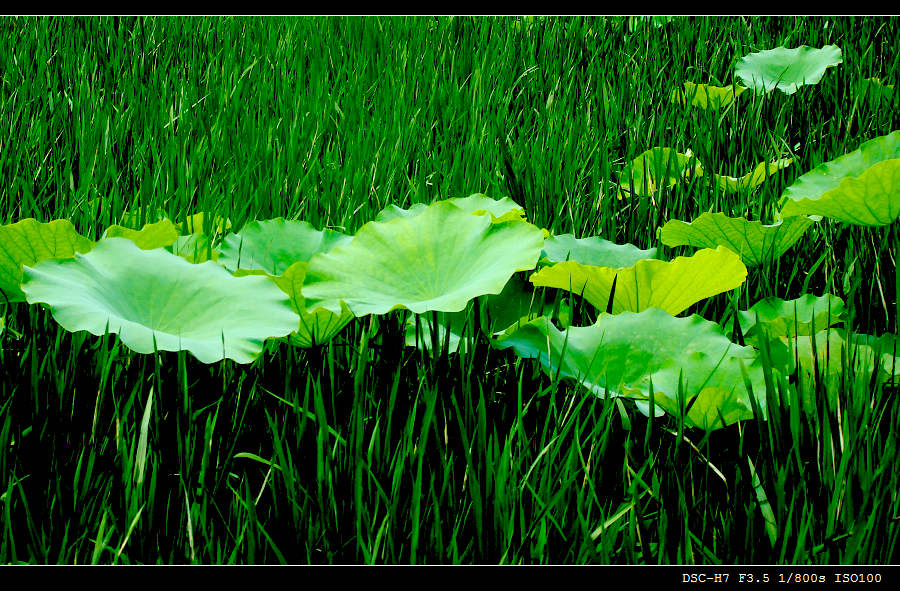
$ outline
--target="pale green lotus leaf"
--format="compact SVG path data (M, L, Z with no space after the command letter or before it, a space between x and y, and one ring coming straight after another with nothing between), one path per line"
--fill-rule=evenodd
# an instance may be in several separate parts
M782 193L780 215L786 217L801 215L820 215L850 224L873 226L891 224L900 214L900 130L866 142L858 149L829 162L820 165L802 176Z
M737 254L723 246L714 249L703 249L688 257L679 257L669 262L653 259L638 260L634 266L622 269L584 265L576 261L561 262L544 268L531 276L531 282L537 286L553 287L570 291L581 296L600 310L606 310L614 280L615 288L611 311L615 314L626 311L639 312L652 307L659 308L672 315L676 315L699 301L735 288L745 281L748 270Z
M739 85L724 87L689 82L685 82L683 90L676 89L671 92L671 102L683 105L688 103L692 106L702 109L722 109L731 105L737 96L748 89Z
M749 221L742 217L733 218L717 212L702 214L696 219L689 223L678 220L669 220L663 227L660 234L661 241L667 246L672 247L685 245L704 248L712 248L724 246L737 253L746 266L755 266L772 262L781 256L802 236L815 220L805 216L788 218L771 225L765 225L758 221Z
M480 295L500 293L514 272L534 269L544 243L540 229L526 222L504 222L494 224L489 216L472 214L450 202L437 202L415 217L400 217L387 222L370 222L363 226L350 242L313 256L303 289L309 309L324 307L340 313L340 302L344 301L356 316L386 313L393 309L404 308L416 313L431 311L455 312L463 309L470 300Z
M807 336L826 329L844 321L846 310L843 300L836 296L829 294L818 297L811 294L805 294L799 298L787 301L776 297L769 297L759 301L746 311L739 311L738 316L741 332L748 337L753 337L763 331L770 337L784 337Z
M162 249L142 250L129 240L122 238L108 238L97 243L91 251L72 260L47 260L25 268L25 281L22 286L29 303L46 303L57 323L70 332L87 331L96 336L114 332L126 346L135 352L147 354L156 351L188 351L204 364L228 358L240 363L250 363L261 353L264 339L286 336L297 328L298 320L286 295L266 277L235 278L219 265L211 262L192 264Z
M346 305L342 303L340 312L336 314L326 308L308 309L302 291L309 264L304 261L298 261L286 269L282 275L270 278L289 296L293 309L300 319L299 328L289 335L290 342L296 346L306 348L323 344L338 334L354 317Z
M734 177L722 175L713 175L718 185L723 191L730 192L740 192L755 188L763 184L768 177L773 175L778 171L792 165L793 159L788 158L786 159L779 159L769 162L764 162L760 163L749 173L740 177Z
M719 326L696 315L686 318L676 318L654 307L639 313L603 314L594 325L586 327L569 327L567 331L560 331L545 317L538 318L499 338L494 345L500 348L513 348L520 357L537 358L548 375L573 379L598 396L620 396L632 398L639 402L649 400L652 386L656 406L675 416L681 415L684 408L690 409L684 419L687 426L712 429L753 417L751 395L755 396L760 408L765 409L765 383L757 353L752 347L740 347L727 339ZM745 376L751 385L752 394L746 389Z
M192 263L201 263L209 260L213 261L217 261L219 256L219 251L213 247L211 238L204 234L187 234L189 235L178 236L173 244L166 249Z
M117 225L113 225L106 229L102 238L122 237L130 240L143 250L149 250L171 246L177 239L179 235L178 230L174 224L168 219L163 219L158 222L147 224L140 230L136 230Z
M745 56L737 63L735 74L743 84L757 92L770 92L776 88L787 94L794 94L801 86L818 84L828 68L842 64L842 54L840 48L834 45L829 45L819 49L806 46L790 49L782 47L749 54Z
M448 199L444 201L451 203L464 210L476 215L489 213L494 223L509 221L524 221L525 213L523 208L507 197L497 200L482 194L474 194L468 197ZM427 205L419 203L412 206L408 209L404 209L392 204L383 210L376 216L375 221L380 222L386 222L399 217L409 218L417 216L427 209Z
M618 199L622 199L626 196L648 196L654 194L662 187L671 187L692 176L703 176L703 167L689 150L685 153L680 153L671 148L657 147L646 151L630 162L625 167L618 175L618 182L619 188Z
M633 266L638 260L656 258L656 248L644 250L632 244L626 244L620 245L598 237L592 237L577 239L572 233L546 237L541 259L554 263L573 260L586 265L622 268Z
M326 251L337 245L350 241L351 237L329 229L317 230L308 222L278 219L255 221L248 224L238 233L227 234L220 249L219 263L232 272L243 270L259 270L273 276L282 274L287 268L297 262L307 262L316 253Z
M75 258L76 253L88 252L94 244L91 240L79 234L69 220L56 220L46 223L39 222L31 217L12 224L0 226L0 302L16 302L25 301L25 295L20 288L23 278L23 266L30 266L47 259Z

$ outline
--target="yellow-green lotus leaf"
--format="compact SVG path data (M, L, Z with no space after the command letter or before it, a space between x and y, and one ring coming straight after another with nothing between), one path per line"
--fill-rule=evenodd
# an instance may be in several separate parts
M350 242L316 255L311 260L303 289L308 309L324 307L340 314L342 300L355 315L381 314L403 307L415 313L430 311L458 312L471 300L480 295L500 293L514 272L534 269L544 243L540 229L526 222L493 222L490 216L475 215L451 202L436 202L414 217L398 217L386 222L373 221L363 226Z
M792 165L793 159L788 158L786 159L777 159L773 161L760 163L749 173L740 177L734 177L723 175L713 175L718 185L723 191L730 192L740 192L755 188L763 184L768 177L773 175L778 171Z
M31 217L12 224L0 226L0 293L0 301L18 302L26 299L20 287L23 280L23 266L31 266L43 260L50 259L75 258L76 253L89 252L94 242L79 234L69 220L56 220L46 223L39 222Z
M900 214L900 130L861 144L859 149L819 166L802 176L784 192L781 198L780 216L817 215L856 225L876 226L891 224Z
M462 209L476 215L488 213L494 223L509 221L525 221L525 212L523 208L507 197L497 200L482 194L474 194L468 197L448 199L444 201L453 204ZM399 217L414 217L427 209L427 205L419 203L412 206L408 209L404 209L392 204L383 210L376 216L375 221L380 222L386 222Z
M739 85L724 87L689 82L685 82L683 90L673 90L671 96L671 102L683 105L689 102L691 106L703 109L722 109L731 105L737 96L748 89Z
M600 310L606 310L614 280L615 290L611 311L615 314L626 311L639 312L652 307L659 308L672 315L676 315L699 301L735 288L745 281L748 270L737 254L722 245L716 249L703 249L689 257L679 257L669 262L653 259L638 260L632 267L622 269L584 265L576 261L568 261L545 267L530 277L534 285L564 289L580 295Z
M143 250L149 250L171 246L177 239L179 235L178 230L174 224L168 219L164 219L158 222L147 224L140 230L136 230L117 225L110 226L103 234L103 238L122 237L130 240Z
M271 278L280 289L288 294L293 308L300 318L299 328L289 335L290 342L296 346L307 348L325 343L341 331L354 317L345 304L341 302L341 311L337 314L325 308L320 308L310 311L306 306L306 302L302 290L308 267L308 263L304 261L299 261L287 268L282 275Z
M732 218L722 213L702 213L698 218L689 223L678 220L670 220L663 227L660 234L661 242L670 247L687 245L704 248L726 247L740 255L742 261L748 266L756 266L766 263L771 263L785 253L806 231L817 220L804 216L788 218L771 225L765 225L758 221L749 221L742 217Z
M619 192L618 199L622 199L626 196L647 196L655 194L661 187L671 187L692 176L703 176L703 167L689 150L685 153L680 153L671 148L657 147L646 151L630 162L618 175Z

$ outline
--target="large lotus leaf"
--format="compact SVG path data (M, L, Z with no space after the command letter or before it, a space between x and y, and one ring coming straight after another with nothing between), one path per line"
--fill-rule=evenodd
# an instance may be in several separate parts
M739 85L723 87L685 82L683 90L676 89L671 92L671 102L683 105L688 103L692 106L704 109L721 109L730 106L739 95L748 89Z
M764 330L769 337L791 337L801 335L811 335L843 321L846 311L844 303L839 297L829 294L818 297L811 294L806 294L796 299L788 301L775 297L768 297L754 304L748 311L738 311L740 329L745 336L753 336Z
M765 409L765 391L764 378L754 350L731 343L716 324L695 315L687 318L675 318L656 308L650 308L640 313L627 312L617 315L602 314L595 325L559 331L545 316L525 324L496 340L498 348L513 348L520 357L538 358L546 373L576 380L598 396L626 396L641 401L649 401L651 386L657 407L675 415L681 414L679 400L691 405L686 418L686 425L710 429L721 427L720 412L726 424L754 417L744 377L748 378L760 407Z
M740 192L755 188L763 184L768 177L773 175L778 171L792 165L793 159L788 158L786 159L777 159L773 161L760 163L749 173L740 177L734 177L722 175L713 175L717 183L722 190L728 192Z
M523 208L507 197L497 200L482 194L474 194L465 198L453 198L444 201L451 203L464 210L476 215L489 213L494 223L509 221L524 221L525 213ZM391 204L376 216L375 221L386 222L399 217L409 218L417 216L427 209L428 205L420 204L415 204L408 209L403 209L395 205Z
M765 225L758 221L749 221L742 217L732 218L718 212L701 214L698 218L689 223L678 220L670 220L663 226L660 236L662 243L671 247L686 245L697 247L713 248L722 245L739 254L745 265L754 266L772 262L786 252L805 232L815 220L805 216L789 218L772 225Z
M803 46L791 49L782 47L750 54L741 58L736 67L736 75L744 84L757 92L769 92L776 88L787 94L794 94L801 86L817 84L822 78L828 68L842 64L842 56L840 48L831 44L820 49Z
M89 252L94 242L79 234L69 220L55 220L45 224L29 217L13 224L0 226L0 293L0 301L18 302L26 299L20 287L23 280L23 266L31 266L45 259L72 258L78 253Z
M316 230L310 223L303 221L286 221L282 217L270 220L255 221L246 225L240 233L227 235L221 247L219 262L233 273L239 269L264 271L271 276L280 275L295 262L307 262L315 253L327 251L337 245L350 241L351 237L328 229Z
M351 241L312 258L303 291L309 308L326 307L336 313L340 313L340 302L344 301L355 315L382 314L397 308L405 308L417 313L432 311L456 312L462 310L468 301L480 295L500 293L514 272L534 269L543 246L543 235L537 227L524 222L506 222L494 224L489 216L474 215L450 202L437 202L415 217L394 219L388 222L370 222L363 226Z
M320 308L310 311L306 306L306 302L302 290L308 268L308 263L304 261L298 261L286 269L282 275L271 278L290 298L294 310L300 318L299 328L292 333L289 338L290 342L296 346L307 348L325 343L341 331L354 317L346 305L342 303L340 312L336 314L325 308Z
M859 149L819 166L802 176L783 193L781 200L781 215L785 217L801 215L819 215L856 225L886 225L894 221L900 214L900 131L895 131L890 134L873 139L861 145Z
M584 265L576 261L559 263L543 268L530 278L534 285L564 289L580 295L600 310L606 310L612 288L615 280L615 291L611 311L615 314L626 311L639 312L651 307L661 308L670 314L676 315L701 300L737 287L746 280L747 269L737 254L721 245L717 250L702 249L690 257L679 257L669 262L653 259L638 260L633 267L622 269Z
M147 224L140 230L136 230L117 225L110 226L103 234L103 238L122 237L130 240L143 250L149 250L171 246L178 238L178 229L169 219L164 219L158 222Z
M542 260L556 263L571 260L587 265L621 268L633 266L638 260L656 258L656 248L643 250L632 244L626 244L620 245L598 237L591 237L580 239L575 238L573 234L565 234L545 238Z
M691 176L702 176L703 172L702 166L689 150L685 153L680 153L671 148L657 147L646 151L630 162L618 175L619 192L617 197L621 200L625 195L639 195L646 196L654 194L662 187L671 187Z
M286 295L266 277L235 278L219 265L211 262L193 265L163 249L142 250L125 238L110 238L98 242L91 251L72 260L47 260L25 269L25 281L22 287L29 303L47 303L57 322L70 332L87 331L95 335L115 332L125 345L139 353L187 350L203 363L212 363L228 357L240 363L250 363L261 353L265 338L285 336L296 329L298 320Z

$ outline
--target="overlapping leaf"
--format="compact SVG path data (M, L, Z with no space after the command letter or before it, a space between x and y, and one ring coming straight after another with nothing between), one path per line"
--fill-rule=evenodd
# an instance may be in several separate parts
M721 245L716 249L702 249L690 257L679 257L669 262L652 259L639 260L631 267L620 269L587 265L574 261L562 262L544 268L531 276L533 285L552 287L571 291L583 297L600 310L606 310L614 282L615 290L611 311L615 314L626 311L638 312L653 307L661 308L674 316L701 300L735 288L745 281L748 270L737 254Z
M646 151L627 164L618 175L619 192L618 197L621 201L626 195L641 196L646 196L654 194L662 187L671 187L691 176L700 176L704 173L701 165L689 150L685 153L680 153L673 149L662 147L657 147Z
M726 247L740 255L742 261L749 266L757 266L766 262L770 263L781 256L802 236L815 220L805 216L791 217L771 225L765 225L758 221L749 221L742 217L734 218L718 212L701 214L698 218L689 223L678 220L670 220L663 227L660 234L661 242L670 247L686 245L704 248Z
M464 198L453 198L442 201L454 205L475 215L489 213L492 219L496 223L508 221L524 221L525 213L523 208L507 197L497 200L482 194L474 194ZM383 210L376 216L375 221L380 222L387 222L400 217L409 218L417 216L426 210L428 206L420 203L404 209L392 204Z
M839 46L829 45L819 49L806 46L790 49L782 47L750 54L741 58L736 67L736 75L744 85L758 92L770 92L776 88L787 94L794 94L801 86L818 84L828 68L842 64L842 55Z
M832 218L850 224L875 226L890 224L900 215L900 131L895 131L890 134L865 142L859 149L819 166L802 176L783 193L781 200L781 216L786 217L804 215L818 215Z
M386 222L371 222L363 226L349 243L338 246L326 253L317 254L311 259L303 290L308 308L325 307L339 314L342 300L355 315L382 314L397 308L405 308L417 313L432 311L455 312L461 310L476 296L500 292L515 271L534 269L543 246L543 235L537 227L524 222L493 223L489 216L472 214L450 202L437 202L413 217L399 217Z
M753 417L751 394L745 385L748 381L760 407L765 408L764 378L755 350L730 343L719 326L695 315L688 318L675 318L656 308L651 308L639 313L603 314L594 326L573 327L561 332L545 317L538 318L501 337L495 344L501 348L513 348L520 357L538 358L545 372L551 375L574 379L598 396L623 396L642 401L649 400L652 390L656 406L678 417L686 409L685 423L689 426L712 429Z
M298 320L286 295L266 277L235 277L213 262L193 265L163 249L142 250L125 238L108 238L97 243L91 251L72 260L46 260L26 269L23 289L29 303L47 303L57 322L70 332L87 331L95 335L115 332L127 347L139 353L187 350L203 363L212 363L227 358L247 364L260 355L265 338L286 336L297 328Z
M147 224L140 230L136 230L117 225L110 226L103 234L103 238L121 237L129 239L142 249L147 250L172 246L178 238L179 232L175 225L167 218L154 223Z
M337 314L325 308L318 308L311 311L306 307L306 302L302 290L308 267L308 263L304 261L298 261L286 269L281 275L271 278L290 298L293 309L300 319L299 328L293 332L289 337L290 342L296 346L303 347L310 347L325 343L341 331L354 317L345 304L341 303L341 309Z
M89 252L94 242L79 234L68 220L56 220L46 223L41 223L31 217L9 225L0 226L0 293L0 301L16 302L25 300L25 295L20 288L23 278L23 266L32 266L43 260L51 259L74 258L77 253Z
M792 165L793 159L785 158L757 164L753 171L740 177L733 177L725 175L714 175L718 185L724 191L732 193L746 191L758 187L764 183L767 178L773 175L778 171Z
M689 82L685 82L682 90L677 89L672 91L671 102L684 105L688 103L692 106L704 109L721 109L730 106L739 95L748 89L739 85L724 87Z
M541 258L549 262L556 263L571 260L586 265L622 268L633 266L638 260L656 258L656 248L643 250L632 244L624 244L620 245L598 237L591 237L579 239L572 234L565 234L546 237Z
M788 301L775 297L768 297L756 303L748 311L739 311L738 316L741 330L745 336L752 337L763 331L771 337L792 337L800 335L811 335L843 321L846 311L844 303L839 297L829 294L818 297L811 294L805 294L799 298Z

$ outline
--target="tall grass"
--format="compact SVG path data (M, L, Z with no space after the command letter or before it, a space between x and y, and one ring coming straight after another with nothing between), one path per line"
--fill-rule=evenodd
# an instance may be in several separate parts
M482 335L461 354L431 356L403 346L403 313L358 319L328 345L305 351L275 342L254 365L203 365L185 354L133 355L114 338L66 333L41 308L22 304L3 308L7 327L0 340L0 562L45 563L880 563L897 562L900 476L896 440L900 418L897 388L854 373L849 358L838 386L769 377L770 421L750 421L708 434L684 429L672 418L647 419L624 400L598 400L574 384L546 378L535 363L492 348ZM689 220L710 209L770 222L781 191L805 171L899 127L898 99L861 100L858 83L871 76L896 85L900 32L892 18L680 18L662 27L623 18L371 18L4 18L0 30L0 222L66 217L94 239L126 212L164 211L174 220L202 210L222 214L239 229L248 220L284 216L353 232L383 208L481 192L516 199L536 223L551 230L657 247L667 258L687 251L660 246L655 231L669 219ZM833 293L845 298L859 332L896 331L896 228L857 229L826 221L817 225L782 260L752 270L742 288L689 309L717 322L767 296ZM671 104L669 94L685 82L731 84L735 62L750 51L800 45L840 45L845 63L794 95L745 93L722 113ZM796 161L753 192L725 195L706 176L658 193L652 200L617 201L614 182L624 163L655 145L693 151L709 170L735 176L782 154Z

